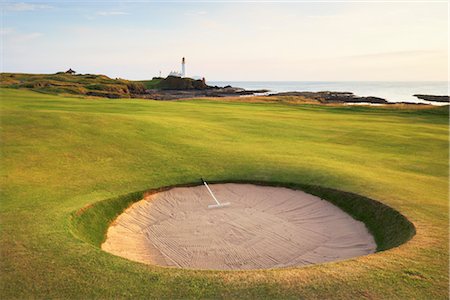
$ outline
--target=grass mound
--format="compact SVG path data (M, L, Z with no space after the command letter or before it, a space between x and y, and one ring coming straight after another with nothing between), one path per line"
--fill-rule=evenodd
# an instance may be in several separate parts
M135 192L129 194L123 195L98 202L81 209L71 215L72 229L76 236L82 240L92 244L99 247L104 240L106 232L111 222L123 211L134 202L143 198L144 192Z
M191 90L195 89L197 90L201 90L209 88L204 81L200 80L196 80L189 78L184 78L172 76L168 76L168 77L160 81L160 82L157 87L160 89L165 90Z
M142 84L145 88L146 89L158 89L160 82L164 79L161 77L155 77L151 80L147 80L137 81L135 82Z
M367 227L374 237L377 244L377 251L384 251L398 246L410 240L415 234L415 228L413 224L397 211L375 200L366 197L351 193L313 185L293 184L286 183L268 182L242 181L241 183L250 183L264 185L286 187L294 189L299 189L317 196L330 202L339 207L357 220L365 223ZM102 244L105 239L107 230L112 221L129 206L134 202L141 200L145 194L149 194L172 188L170 187L164 187L144 192L136 192L101 201L79 210L75 212L71 215L72 226L74 234L81 239L98 247ZM213 182L210 183L226 183L227 181ZM193 184L179 185L180 186L193 186Z
M22 89L24 88L43 93L56 94L69 94L95 96L111 98L129 98L135 95L141 94L145 92L145 87L142 83L121 79L112 79L104 75L84 74L79 74L73 75L64 73L48 74L32 74L10 73L0 73L0 86L3 87Z
M13 73L0 73L0 87L5 87L19 89L27 89L38 92L52 94L67 94L82 95L112 98L132 98L144 94L146 89L180 90L193 89L204 89L209 88L203 80L196 80L189 78L184 78L169 76L166 78L154 78L151 80L133 81L122 79L112 79L104 75L88 74L76 74L74 75L61 72L54 74L35 74Z

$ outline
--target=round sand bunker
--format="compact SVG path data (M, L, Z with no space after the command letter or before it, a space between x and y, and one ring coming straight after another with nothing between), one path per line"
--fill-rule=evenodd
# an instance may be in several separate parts
M300 266L345 259L375 252L376 246L373 238L363 223L355 220L343 211L327 201L303 192L285 188L261 186L246 184L215 184L209 186L221 202L232 202L228 207L208 209L209 204L215 203L204 186L177 188L154 194L134 204L118 217L108 230L106 240L101 247L104 251L136 261L151 264L184 268L229 270L236 269L258 269Z

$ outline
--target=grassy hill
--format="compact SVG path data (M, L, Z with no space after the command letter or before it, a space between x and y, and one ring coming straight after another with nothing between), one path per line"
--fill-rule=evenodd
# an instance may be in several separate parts
M0 73L0 86L21 89L28 89L39 92L54 94L70 94L94 96L113 98L129 98L135 94L140 94L145 91L145 87L142 83L121 79L112 79L104 75L82 74L71 75L66 73L48 74L33 74L11 73Z
M141 84L146 88L144 89L158 89L159 87L160 82L164 79L162 78L153 78L152 80L148 80L136 81Z
M448 299L448 178L449 141L448 107L434 107L418 110L412 109L255 103L225 102L202 100L175 102L144 101L133 99L114 101L57 96L10 88L0 90L2 174L0 216L0 293L4 299L19 298L224 298L393 299L397 298ZM413 239L399 247L367 256L303 268L238 272L181 270L139 264L105 253L98 248L75 237L71 217L100 201L137 191L195 181L200 177L216 180L249 180L287 182L303 185L312 184L351 192L378 200L401 212L415 225L417 232Z
M141 84L147 89L170 90L184 90L201 89L205 89L209 87L201 80L197 80L190 78L184 77L184 78L173 76L169 76L165 78L156 77L151 80L137 81L136 82Z
M208 87L205 82L201 80L197 80L190 78L184 78L172 76L168 76L168 77L160 81L158 85L158 88L164 90L191 90L196 89L198 90L207 89Z
M126 98L137 97L145 92L146 89L185 90L194 89L203 89L208 87L203 81L189 78L183 78L170 76L166 78L153 78L152 80L134 81L119 79L112 79L104 75L86 74L78 74L72 75L61 72L54 74L35 74L13 73L0 73L0 87L4 87L20 89L27 89L38 92L50 94L68 94L94 96L112 98Z

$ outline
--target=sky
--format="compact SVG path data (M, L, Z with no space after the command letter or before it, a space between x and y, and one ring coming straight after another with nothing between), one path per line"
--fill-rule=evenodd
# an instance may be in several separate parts
M448 81L448 1L352 1L330 2L322 1L248 2L232 1L210 2L166 1L162 2L130 1L93 1L7 2L0 0L1 12L1 72L53 73L71 68L80 73L105 74L113 78L150 79L162 72L163 77L173 70L179 71L182 56L186 57L186 72L188 76L203 76L210 81L405 81Z

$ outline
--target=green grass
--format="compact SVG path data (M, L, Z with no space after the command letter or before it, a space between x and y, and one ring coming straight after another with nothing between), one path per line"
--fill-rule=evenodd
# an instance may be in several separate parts
M448 294L448 108L412 109L223 102L200 100L177 102L163 102L123 99L119 101L62 97L11 89L0 89L1 97L2 182L0 211L1 249L0 293L3 298L181 298L386 298L446 299ZM102 238L102 226L137 196L132 194L125 202L120 196L131 192L196 181L200 176L212 180L279 182L289 182L307 190L310 185L346 191L381 201L406 216L416 226L417 234L408 242L398 247L360 258L302 268L236 272L179 270L134 263L101 251L95 244ZM89 209L95 203L106 206L101 210ZM342 201L346 198L328 196L329 200ZM81 208L85 212L74 218ZM89 234L80 236L80 229Z
M204 89L208 87L202 80L196 80L191 78L183 77L185 78L170 76L166 78L154 78L151 80L135 81L135 83L141 84L147 89L171 90L179 90L200 89Z
M163 79L156 78L151 80L146 80L138 81L136 82L143 84L146 89L158 89L159 87L159 85L162 80Z

